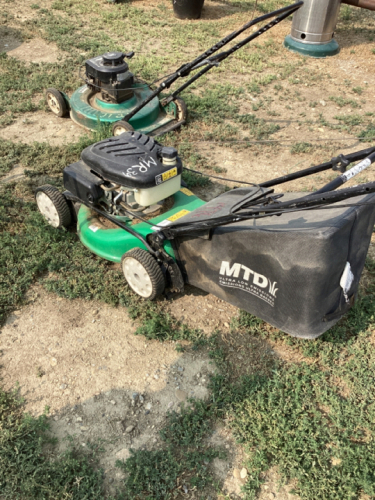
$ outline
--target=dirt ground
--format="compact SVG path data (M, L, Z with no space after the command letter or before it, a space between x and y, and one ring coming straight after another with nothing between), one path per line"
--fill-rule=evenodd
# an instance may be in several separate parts
M12 140L30 144L34 142L48 142L52 147L77 141L85 132L86 130L76 125L67 117L61 118L57 118L50 113L41 112L35 112L25 113L16 119L14 123L0 130L0 137L6 140Z
M57 453L65 449L67 436L74 436L83 448L100 437L105 449L99 463L105 469L107 490L114 492L124 475L115 466L115 460L129 458L131 449L156 449L161 445L159 430L163 427L167 411L180 411L180 405L188 398L204 398L208 395L207 386L209 375L215 371L205 351L177 353L175 342L148 341L142 336L134 336L136 324L130 320L125 309L120 307L115 309L102 303L79 300L69 301L46 292L42 286L35 286L28 292L28 305L11 314L1 332L3 388L11 390L17 382L21 394L25 399L25 411L35 416L42 414L48 406L52 435L60 439ZM203 296L198 290L188 286L183 308L177 300L168 306L173 310L192 318L198 309L192 324L211 332L214 326L229 332L229 322L235 309L210 295ZM223 482L224 490L234 498L241 495L241 487L245 481L240 477L244 454L236 444L229 430L221 427L215 430L209 443L226 448L229 460L214 460L213 470L217 478ZM229 347L239 373L255 372L266 357L280 356L279 351L260 339L241 338ZM266 476L259 498L263 500L274 498L281 500L293 500L288 486L279 487L277 473L271 470ZM210 316L210 310L215 311L215 325Z
M59 51L57 47L53 44L47 44L43 39L37 38L29 39L17 47L12 49L9 47L5 51L9 56L14 57L22 61L29 63L36 63L45 62L50 63L57 62L59 58Z
M43 288L36 286L29 292L30 302L28 306L10 316L1 333L3 380L4 388L11 389L18 381L21 395L26 399L25 410L35 416L43 413L48 402L52 434L60 439L60 451L64 446L63 438L69 434L77 437L82 446L86 446L89 440L102 439L106 450L101 462L109 480L121 479L121 475L114 467L115 460L129 458L129 448L157 447L159 442L158 432L164 424L166 413L173 410L179 411L180 403L191 397L202 398L207 396L208 375L214 370L206 354L178 354L174 342L145 341L144 337L134 336L135 327L124 308L114 309L101 303L64 300L45 292Z
M2 370L5 389L11 389L17 382L26 401L25 409L33 415L41 415L48 403L52 435L61 438L74 434L84 448L90 440L102 436L106 451L101 458L109 490L113 491L123 477L114 466L116 459L127 459L130 448L156 448L161 445L158 432L163 425L167 411L178 410L187 397L203 398L207 396L207 383L213 367L206 353L178 353L173 342L146 341L144 337L134 335L136 327L123 308L114 309L101 303L61 299L36 285L30 292L28 305L11 315L1 332ZM196 148L212 162L226 169L225 175L236 180L244 179L256 183L301 169L340 153L346 153L367 147L368 143L360 143L347 132L339 132L316 122L321 111L329 122L337 115L346 114L353 110L338 107L330 98L342 86L344 78L351 78L351 87L360 86L364 88L362 95L349 97L361 105L360 113L372 112L375 94L373 84L374 68L372 46L357 39L357 35L346 37L338 31L337 38L342 50L338 56L322 60L308 59L304 67L313 74L320 73L331 76L317 93L316 87L306 84L297 86L300 94L306 101L293 104L287 115L283 104L276 101L271 105L275 115L271 120L266 110L260 110L257 116L281 127L258 155L244 148L209 144L197 139ZM187 287L186 293L175 297L165 306L176 318L209 334L218 327L229 337L231 319L238 315L238 309L192 287ZM0 129L0 138L29 143L36 141L57 145L77 140L85 131L68 119L57 118L50 113L40 112L22 114L13 124ZM234 441L229 431L223 427L216 429L211 441L225 447L230 455L228 461L214 460L214 470L217 478L223 481L225 491L234 498L241 498L244 452ZM57 62L59 55L57 47L38 38L24 40L16 28L0 29L0 50L28 63ZM240 373L255 371L264 358L276 356L289 361L300 361L287 348L269 344L258 339L240 338L232 350ZM280 486L276 470L272 469L266 474L258 499L297 500L290 492L292 485ZM207 1L201 20L220 19L227 13L225 2ZM37 11L31 8L32 0L18 0L15 4L15 18L22 22L37 16ZM310 155L290 155L291 144L302 140L324 145L324 149L315 149ZM208 200L223 191L223 184L214 183L210 190L196 190L197 194ZM272 38L280 44L291 27L282 23L272 31ZM288 190L311 190L316 186L311 179L288 184ZM1 181L22 179L23 168L18 166ZM249 113L260 98L255 93L240 112ZM299 125L298 114L304 110L314 125ZM156 1L138 1L139 6L151 8ZM281 146L276 155L272 149L272 141L278 141ZM300 56L287 52L288 60L295 63ZM366 181L375 180L374 171L366 173ZM306 102L316 101L316 107L307 107ZM48 6L52 2L45 0L40 5ZM65 445L64 440L60 439L60 451ZM110 10L110 4L104 3L103 8ZM330 173L319 178L321 183Z

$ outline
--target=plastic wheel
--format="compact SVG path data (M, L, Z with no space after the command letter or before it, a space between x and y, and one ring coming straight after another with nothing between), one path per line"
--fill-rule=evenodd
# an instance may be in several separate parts
M123 120L122 120L114 123L112 130L113 136L118 136L126 132L130 132L134 131L134 128L127 122Z
M175 101L174 101L177 107L177 120L180 121L186 121L188 112L187 113L187 108L186 104L184 100L180 98L176 98Z
M163 292L165 287L165 279L161 268L153 256L145 250L139 248L135 248L125 253L121 260L121 265L124 276L130 287L133 291L145 299L152 300Z
M61 117L65 116L68 112L68 107L66 103L65 99L61 92L54 88L48 88L45 93L47 104L53 113L58 116Z
M56 228L67 227L71 224L72 218L70 209L67 199L54 187L49 185L45 185L38 188L35 193L36 202L39 210L50 225Z

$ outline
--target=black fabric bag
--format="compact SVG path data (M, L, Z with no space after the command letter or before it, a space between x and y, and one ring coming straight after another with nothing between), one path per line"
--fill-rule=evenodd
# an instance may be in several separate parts
M330 208L299 211L255 220L242 221L213 229L208 233L201 232L193 236L179 237L174 241L178 260L187 282L255 315L292 336L304 338L316 338L334 325L349 309L354 302L369 245L375 218L375 193L331 205ZM186 216L177 222L197 221L226 214L248 196L252 189L236 189L220 196ZM282 201L298 198L306 194L289 193L283 196Z

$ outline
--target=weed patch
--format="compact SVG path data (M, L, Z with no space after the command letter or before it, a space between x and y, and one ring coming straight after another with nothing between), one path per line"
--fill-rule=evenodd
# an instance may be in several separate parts
M330 385L327 374L314 367L303 365L289 367L275 373L273 379L265 381L254 391L250 391L248 398L237 406L232 412L235 417L234 429L237 436L250 450L248 466L250 470L266 470L273 464L277 464L279 471L284 478L297 480L296 492L304 499L343 498L357 498L362 490L371 497L374 493L374 478L373 470L375 457L373 444L362 442L366 430L357 425L361 412L355 408L355 400L344 401L339 394L338 389ZM250 480L244 488L250 493L256 491L258 483ZM366 431L370 427L367 421Z
M218 457L224 458L225 454L214 449L198 449L190 450L183 447L175 448L170 446L165 449L153 451L140 450L133 452L131 457L125 462L117 461L116 465L128 474L125 484L125 495L121 498L130 499L136 498L143 499L167 500L173 498L173 493L180 489L188 491L187 487L203 489L208 485L212 485L214 480L210 471L209 466L213 459Z
M69 164L78 160L83 149L96 142L108 136L108 127L103 127L100 131L92 133L82 137L77 143L72 143L66 146L52 146L48 144L35 142L31 144L16 143L9 141L0 141L0 176L4 175L10 171L15 165L19 164L26 168L28 177L34 177L42 175L47 175L60 178L62 170Z
M22 404L15 392L7 393L0 389L0 481L2 498L7 499L20 498L34 500L49 500L60 498L83 500L89 498L94 500L103 498L103 472L97 468L97 461L94 453L84 454L71 444L64 454L51 460L43 450L46 445L53 449L53 444L47 433L48 427L46 414L36 419L22 413Z
M43 96L45 89L49 87L55 87L66 91L71 90L77 85L77 76L71 71L76 65L76 61L70 58L55 64L46 63L40 64L27 64L14 58L10 57L4 53L0 53L0 114L4 114L7 120L3 120L3 125L7 125L11 123L15 115L19 113L37 111L35 110L45 108ZM39 96L41 100L41 103L34 98Z
M280 129L280 126L276 124L268 123L265 120L257 118L255 115L249 114L244 115L238 115L238 122L242 124L245 129L250 133L250 137L254 137L258 140L268 138L272 134L276 132Z
M294 143L290 149L291 154L297 154L310 153L317 147L312 144L307 142L296 142L298 143Z
M359 132L358 136L361 140L366 141L373 141L375 138L375 123L371 122L372 123L369 123L365 129Z
M156 339L161 341L168 340L189 340L197 343L203 334L201 330L197 329L192 329L182 323L177 321L171 316L163 311L160 305L148 302L141 301L134 298L129 309L129 313L132 318L140 321L141 325L137 329L135 333L138 335L143 335L148 339Z
M172 412L168 414L166 424L160 434L165 446L163 450L151 451L140 450L132 452L132 456L125 462L118 461L116 465L129 474L125 482L126 498L136 498L130 494L139 495L140 499L152 498L159 499L170 499L179 486L203 489L207 486L214 486L214 480L210 466L214 458L225 458L225 451L212 448L206 445L206 438L212 433L213 421L216 416L217 406L209 401L194 401L191 407L182 406L180 412Z
M359 103L355 101L350 99L346 99L342 97L338 96L330 96L329 99L334 102L337 106L342 107L347 106L351 106L352 108L356 108L360 107Z

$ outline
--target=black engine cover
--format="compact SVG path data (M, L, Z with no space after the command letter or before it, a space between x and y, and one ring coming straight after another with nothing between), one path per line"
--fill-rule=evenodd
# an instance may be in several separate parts
M88 85L92 85L95 91L101 91L103 99L119 103L132 97L133 91L131 88L134 82L134 76L129 70L128 64L124 61L125 55L121 52L112 52L87 60L85 64L87 81Z
M104 194L104 190L100 187L103 182L102 179L91 172L89 167L84 162L80 161L66 167L63 171L63 180L65 189L81 200L86 204L96 204Z
M146 135L136 132L130 132L124 133L119 136L106 139L94 144L83 150L81 158L91 169L105 180L130 188L145 189L159 185L161 182L161 174L172 169L177 169L174 173L173 177L182 173L182 164L181 159L177 156L177 163L174 167L163 165L161 155L162 146L152 138Z

